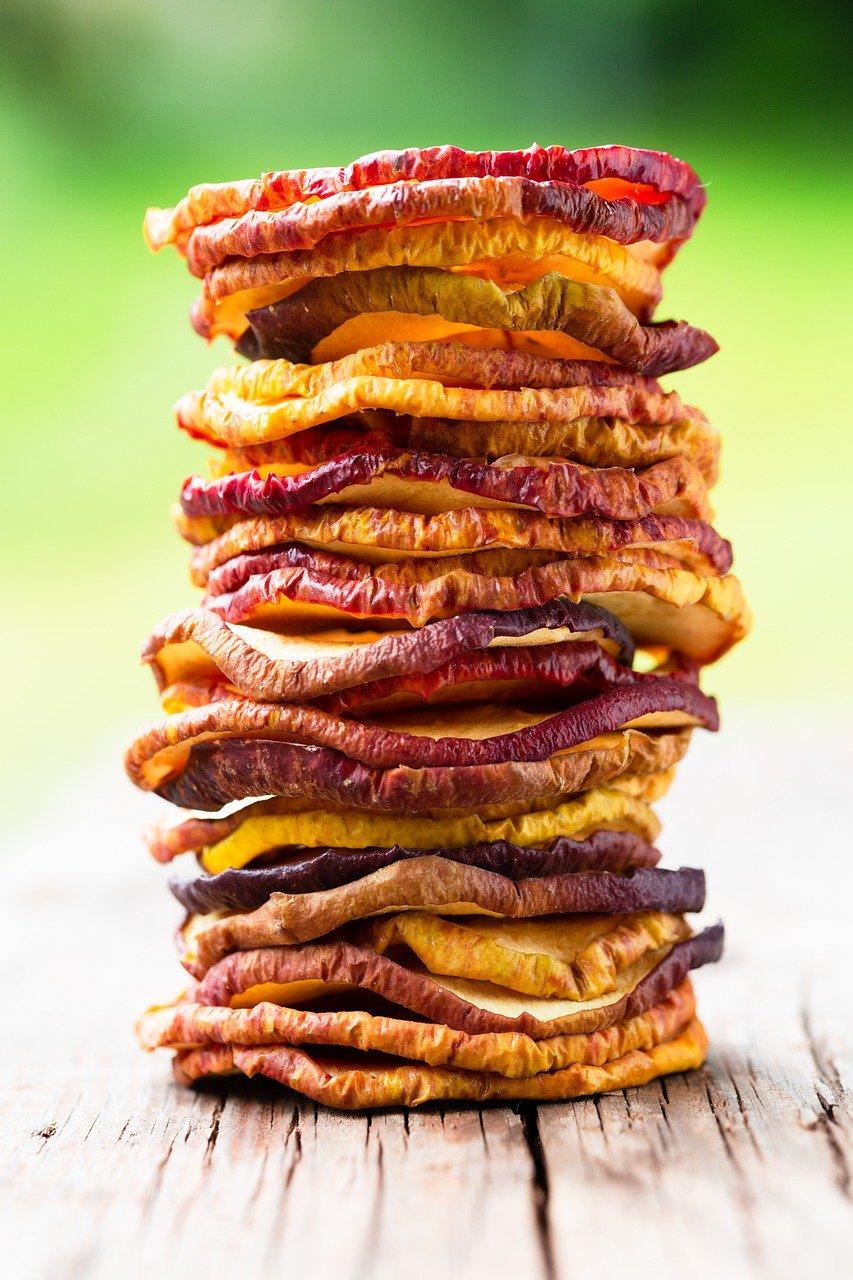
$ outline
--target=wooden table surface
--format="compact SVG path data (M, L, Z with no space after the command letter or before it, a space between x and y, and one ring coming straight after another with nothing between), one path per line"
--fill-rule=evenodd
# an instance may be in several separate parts
M330 1113L260 1082L182 1090L172 1083L167 1055L143 1056L132 1041L131 1021L145 1004L174 995L181 981L169 938L176 914L160 869L148 862L135 833L153 807L125 783L114 758L86 771L17 838L2 861L3 1033L0 1149L3 1273L13 1277L217 1276L275 1274L342 1280L376 1277L528 1278L612 1276L671 1278L841 1276L851 1253L850 833L853 825L846 724L794 713L774 718L731 714L720 737L699 736L663 809L666 863L707 866L710 916L724 915L730 933L726 961L697 975L700 1007L714 1046L706 1069L600 1099L560 1105L428 1110L353 1116Z

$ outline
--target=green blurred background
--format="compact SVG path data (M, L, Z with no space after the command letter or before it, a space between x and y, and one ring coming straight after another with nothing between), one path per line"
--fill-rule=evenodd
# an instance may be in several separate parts
M144 206L173 203L191 183L252 175L266 168L339 163L376 148L452 142L471 148L616 142L669 149L688 158L709 184L709 211L666 279L663 315L686 317L714 332L723 350L708 366L677 376L675 385L717 421L726 439L717 524L736 544L736 567L746 584L758 619L752 640L707 674L706 685L732 703L831 703L843 696L837 661L814 660L818 635L835 651L853 621L849 584L851 436L848 410L851 327L849 98L844 87L844 5L823 0L803 5L654 0L432 4L254 0L248 3L105 0L1 0L0 79L4 475L2 529L4 710L2 774L8 789L7 815L23 816L109 735L157 713L150 678L136 663L138 646L152 622L194 598L185 576L186 553L171 530L168 511L181 479L205 457L171 425L170 405L229 355L225 345L210 350L190 331L185 312L196 287L173 252L150 257L139 232Z

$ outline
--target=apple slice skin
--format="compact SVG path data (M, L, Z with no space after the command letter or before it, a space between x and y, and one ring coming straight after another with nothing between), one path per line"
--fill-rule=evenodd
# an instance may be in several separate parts
M696 1017L696 1003L690 980L686 980L657 1005L637 1017L584 1036L552 1036L541 1042L517 1033L493 1033L475 1037L435 1024L350 1010L315 1011L265 1003L248 1008L232 1009L188 1003L182 1000L148 1010L137 1023L137 1039L147 1052L159 1048L209 1047L213 1045L242 1046L318 1045L382 1052L414 1062L494 1073L512 1079L521 1079L579 1064L601 1066L635 1049L647 1050L670 1041Z
M665 153L621 146L611 146L573 150L560 146L541 147L535 144L525 150L473 152L450 146L381 151L357 159L347 166L266 172L257 179L196 186L173 208L147 210L144 227L146 240L153 250L174 242L184 252L191 231L224 217L238 217L252 210L279 210L307 200L325 200L342 193L406 182L417 183L447 179L516 177L542 183L557 183L578 187L614 179L635 189L619 199L664 202L677 195L697 219L706 203L706 192L692 166Z
M527 507L549 517L566 518L591 515L616 520L637 519L654 512L656 508L682 501L694 518L708 518L707 490L698 469L683 456L669 458L638 471L628 468L587 469L567 461L536 463L522 459L498 466L481 460L391 449L386 451L350 451L298 475L260 474L253 470L206 480L194 474L183 483L180 496L181 511L188 519L237 515L274 517L325 502L353 487L367 486L383 476L395 477L412 486L413 501L417 501L418 484L442 484L462 493L511 506Z
M385 312L440 317L452 324L470 325L483 330L562 333L606 356L609 361L635 372L656 376L695 366L715 354L719 347L709 333L681 321L640 323L613 288L569 279L552 271L509 293L491 280L455 274L437 268L388 266L309 280L299 291L279 301L245 313L249 327L237 341L237 350L249 359L282 358L295 362L311 362L315 348L341 325L360 315Z
M315 467L347 454L373 454L384 457L407 451L502 465L507 457L547 459L553 466L568 463L598 470L646 469L655 464L682 459L694 466L709 487L717 477L720 447L719 433L704 420L685 418L666 425L642 425L615 418L585 418L570 423L480 422L386 414L378 412L357 415L279 439L241 448L223 449L212 461L211 475L219 478L258 469L262 472L281 463Z
M607 611L583 602L558 599L530 609L503 612L489 611L469 612L429 623L418 631L394 633L365 645L356 645L339 657L287 662L269 659L242 637L236 635L218 615L209 610L186 611L170 617L156 629L143 648L142 661L151 666L160 692L169 682L157 659L167 645L193 641L211 656L221 674L241 692L255 700L300 702L379 680L431 672L453 660L485 650L496 639L521 639L540 630L565 629L574 633L599 635L615 649L617 659L629 668L634 658L634 644L626 627Z
M228 622L262 625L277 611L300 617L331 619L386 619L416 627L469 610L500 608L509 611L531 608L561 597L589 599L620 615L635 593L656 603L678 623L682 610L697 606L707 611L711 625L687 635L649 616L639 627L632 622L634 639L643 644L666 645L704 664L716 660L748 632L751 618L739 581L731 574L723 577L694 574L681 566L635 562L607 557L564 559L553 557L521 571L508 563L504 551L490 551L463 556L371 566L331 553L291 545L270 558L263 554L237 556L212 573L203 604Z
M579 363L513 351L479 349L452 342L409 343L388 341L323 364L301 365L278 359L215 369L204 389L188 392L174 405L177 425L194 437L222 446L253 446L288 436L368 409L415 416L486 422L568 422L587 417L616 417L634 423L667 425L689 417L700 423L705 419L697 408L685 406L676 393L653 391L641 379L630 382L589 377L572 381Z
M606 687L586 698L527 724L523 708L493 706L479 708L476 715L484 727L503 721L511 727L480 737L467 732L453 733L452 721L439 736L416 731L425 724L421 712L415 712L415 729L388 727L387 722L336 715L311 705L259 703L243 699L219 700L172 715L141 734L126 752L126 767L131 780L146 790L165 777L171 778L181 769L186 749L209 740L236 743L248 738L295 744L337 751L360 763L381 768L459 768L545 761L654 715L716 731L719 723L715 700L702 693L695 681L674 674L640 676L633 682ZM441 729L442 717L432 717Z
M347 546L353 556L364 555L393 561L395 557L432 559L438 565L449 556L466 556L500 548L533 565L537 556L547 555L554 559L614 556L617 560L636 550L670 556L698 573L722 576L732 568L732 547L708 522L676 516L647 515L635 520L610 520L595 515L555 520L533 512L494 510L470 507L429 516L380 508L331 506L240 521L192 551L190 562L191 581L199 587L211 586L212 594L242 586L245 579L229 573L228 564L240 557L264 556L262 568L253 572L269 573L281 567L277 557L292 542L322 549L335 544Z
M705 899L704 872L690 868L633 870L623 875L593 871L511 880L488 871L436 857L392 864L362 879L328 890L292 895L276 892L255 910L232 914L209 923L190 938L182 928L177 939L185 967L198 978L227 953L270 946L291 945L317 940L355 922L376 920L400 909L420 911L432 916L449 910L455 917L460 901L473 909L469 913L514 920L573 915L619 915L646 911L676 914L701 910ZM384 944L370 949L386 951Z
M314 980L353 986L373 993L432 1022L472 1034L515 1031L540 1039L565 1032L591 1032L637 1015L662 1002L695 968L718 961L723 952L724 927L719 923L674 944L660 962L624 996L613 1003L546 1022L526 1013L512 1018L474 1005L435 983L428 975L409 970L389 958L345 942L307 943L292 947L275 947L232 953L212 966L188 995L198 1004L228 1006L233 998L256 985Z
M536 762L511 761L493 765L411 768L400 766L386 769L365 765L335 750L253 738L205 741L192 745L181 773L154 788L161 797L183 808L215 812L235 800L276 796L399 813L428 813L532 801L584 791L625 773L661 773L677 763L688 749L691 730L649 733L629 728L613 738Z
M661 855L657 849L634 833L602 829L579 841L560 836L540 846L522 846L505 841L449 849L379 848L357 849L326 848L301 850L290 847L279 851L287 861L192 877L173 877L168 881L171 892L188 911L202 914L219 910L252 910L267 901L272 893L298 894L330 889L355 881L395 862L428 857L475 867L515 880L595 871L621 873L638 868L655 867Z
M318 202L294 204L279 210L252 210L235 218L225 218L193 229L186 243L186 258L190 272L199 278L231 257L251 258L274 253L313 250L326 236L376 228L383 229L451 219L489 220L499 218L550 218L581 235L603 236L624 245L646 240L663 243L688 239L696 219L689 205L675 194L660 204L631 199L607 200L585 187L513 176L428 179L417 183L395 182L380 187L335 193Z
M490 701L486 691L480 696L476 685L501 683L507 689L499 700L514 701L512 687L518 682L524 687L533 686L530 694L553 693L556 689L578 702L617 686L642 685L661 678L663 671L641 673L619 664L597 642L571 641L565 643L490 650L456 659L433 671L375 681L317 699L314 705L333 714L363 716L399 706L422 706L455 686L467 686L463 700ZM693 684L699 679L694 666L685 663L668 673Z

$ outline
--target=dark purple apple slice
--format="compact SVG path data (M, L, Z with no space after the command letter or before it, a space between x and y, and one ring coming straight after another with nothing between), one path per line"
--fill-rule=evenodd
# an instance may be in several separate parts
M287 848L274 851L272 863L225 871L218 874L171 878L168 885L176 898L190 912L203 914L214 911L252 910L266 902L273 893L299 894L334 888L362 878L390 864L413 859L430 858L476 867L516 881L539 876L562 876L581 871L624 872L637 868L654 867L661 855L655 847L631 831L599 830L579 841L560 836L540 846L521 846L504 840L459 848L421 849L399 847L358 849L340 848Z

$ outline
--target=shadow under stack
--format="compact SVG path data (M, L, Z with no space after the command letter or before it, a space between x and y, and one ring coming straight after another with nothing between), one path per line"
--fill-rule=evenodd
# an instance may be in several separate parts
M203 338L224 335L248 361L220 369L177 404L177 422L213 453L209 473L184 482L176 515L201 603L160 623L144 646L166 716L134 741L125 760L132 780L180 809L148 837L154 858L182 865L170 888L185 909L178 950L192 981L176 1002L145 1012L137 1029L142 1046L172 1048L177 1079L260 1073L332 1107L361 1108L444 1100L563 1099L630 1086L702 1064L707 1048L689 974L722 954L722 926L694 929L685 917L704 908L703 871L660 868L654 801L666 791L695 731L717 729L716 703L699 689L700 672L746 634L749 612L708 503L720 453L717 431L658 378L705 360L717 349L710 335L684 322L654 321L664 269L693 230L706 196L692 168L664 154L614 146L581 151L534 147L526 151L473 153L450 147L377 153L347 167L267 173L257 180L196 187L175 208L150 210L144 227L151 248L174 244L202 286L191 320Z

